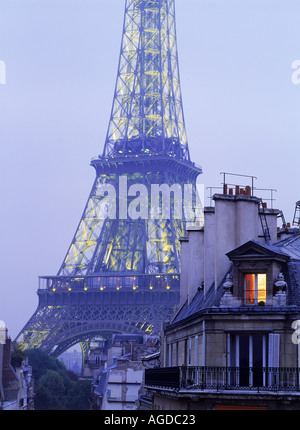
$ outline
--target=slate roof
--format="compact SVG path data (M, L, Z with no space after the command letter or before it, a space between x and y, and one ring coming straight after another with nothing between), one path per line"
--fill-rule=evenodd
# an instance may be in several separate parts
M96 391L95 389L95 394L99 396L103 396L106 390L107 380L108 376L107 372L103 372L100 376L98 385Z
M286 281L288 285L287 290L287 306L298 306L300 309L300 260L293 260L288 263L283 271L284 276Z
M277 242L272 245L278 248L283 252L289 255L292 259L299 260L300 260L300 234L296 234Z
M221 299L224 293L223 285L225 281L227 274L226 275L220 284L216 292L215 289L215 284L213 283L205 296L203 289L199 289L195 296L190 304L188 304L188 301L183 305L173 319L171 323L172 325L178 322L191 317L202 311L219 305ZM228 273L232 272L232 267L231 267Z
M283 308L274 306L256 307L252 307L250 311L261 312L266 312L296 311L295 307L299 307L300 312L300 234L296 234L278 242L271 244L262 243L253 241L263 247L280 254L288 255L291 259L284 265L283 272L288 285L287 292L287 306ZM232 272L232 266L216 290L214 283L205 296L203 289L200 288L189 305L187 301L179 310L171 322L169 328L179 323L196 317L201 314L211 312L225 312L229 309L219 307L221 299L225 291L223 287L227 274ZM246 312L250 309L247 305L234 308L235 312Z
M275 243L273 244L252 240L250 241L260 246L261 247L273 252L277 254L280 254L284 256L289 255L283 247L277 246L277 244ZM300 247L300 244L299 245Z
M109 371L112 369L117 368L117 364L116 362L109 366L102 371L100 375L99 382L95 391L95 394L102 396L103 396L106 390L108 377Z

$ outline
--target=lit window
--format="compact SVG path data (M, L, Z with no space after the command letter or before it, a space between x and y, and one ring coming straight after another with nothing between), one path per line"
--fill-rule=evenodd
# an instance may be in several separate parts
M266 303L266 274L245 274L245 304L257 304L261 302Z

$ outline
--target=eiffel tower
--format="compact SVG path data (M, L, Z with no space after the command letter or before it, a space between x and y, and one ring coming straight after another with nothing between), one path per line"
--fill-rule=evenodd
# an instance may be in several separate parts
M200 167L191 162L185 126L180 84L175 21L175 0L126 0L124 24L116 85L110 119L103 153L90 162L97 174L81 219L65 258L56 276L43 276L39 278L38 308L16 338L22 349L37 347L57 356L78 342L86 348L94 335L116 333L141 334L158 334L162 323L169 321L179 303L180 265L180 237L185 235L187 221L198 222L197 195L194 187L198 176L202 171ZM187 186L192 187L191 198L192 216L187 217L184 199L176 200L176 190ZM154 212L153 203L141 198L142 194L153 195L153 185L159 191ZM169 205L169 216L163 216L162 201L165 197ZM117 190L114 201L107 196L109 190Z

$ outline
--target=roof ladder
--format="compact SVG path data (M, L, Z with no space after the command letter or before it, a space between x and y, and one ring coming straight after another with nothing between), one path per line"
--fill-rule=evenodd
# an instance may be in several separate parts
M277 214L277 218L281 218L282 220L282 226L283 228L287 228L287 225L284 214L283 215L283 211L280 211L278 215Z
M300 201L296 202L295 215L294 213L293 226L295 226L300 227Z
M263 234L263 236L265 239L266 243L269 243L270 239L271 241L270 233L267 221L265 210L265 206L261 198L260 203L259 214L261 222Z

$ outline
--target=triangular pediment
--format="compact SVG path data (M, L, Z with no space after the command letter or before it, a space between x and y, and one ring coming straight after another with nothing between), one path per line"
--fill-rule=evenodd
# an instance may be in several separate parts
M266 244L258 242L251 240L237 248L226 254L230 260L234 261L235 260L257 260L266 259L270 260L271 259L278 260L278 259L286 261L289 259L288 255L282 252L282 251L271 245Z
M265 252L264 251L264 250L252 248L252 247L250 248L238 253L237 255L244 256L265 256L270 254Z

